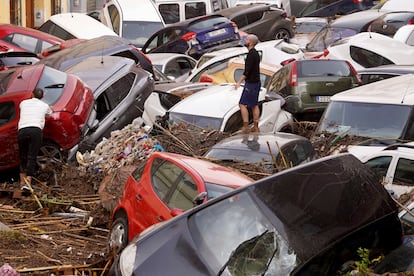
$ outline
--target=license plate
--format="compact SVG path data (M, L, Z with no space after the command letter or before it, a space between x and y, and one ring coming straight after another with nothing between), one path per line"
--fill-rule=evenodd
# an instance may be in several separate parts
M331 97L332 96L316 96L316 102L329 102Z
M219 30L215 30L208 33L209 38L210 37L213 37L226 33L226 30L224 29L217 29Z

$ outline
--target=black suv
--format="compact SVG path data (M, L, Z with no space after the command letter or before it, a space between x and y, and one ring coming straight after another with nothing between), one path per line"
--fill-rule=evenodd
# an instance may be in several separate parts
M235 22L240 30L249 33L257 35L260 41L265 41L277 39L283 39L287 42L294 34L293 25L291 21L287 16L287 13L283 10L278 8L274 5L266 4L250 4L246 5L241 5L217 11L215 14L219 14L224 16Z

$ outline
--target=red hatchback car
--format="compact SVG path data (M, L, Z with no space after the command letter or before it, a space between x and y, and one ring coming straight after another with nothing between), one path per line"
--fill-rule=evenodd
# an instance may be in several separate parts
M46 119L43 135L44 135L43 142L39 155L44 158L53 158L62 159L65 152L74 146L79 142L82 130L92 109L94 99L92 91L77 77L40 64L38 65L16 67L8 70L0 71L0 141L0 171L1 171L19 166L19 161L17 135L18 129L17 129L20 112L19 106L20 102L31 97L32 91L37 87L44 89L44 96L43 101L52 106L53 113L52 116ZM41 158L37 161L42 162Z
M64 42L64 40L54 36L35 29L20 26L9 24L0 24L0 39L8 43L15 45L28 51L36 54L40 54L43 50L54 45Z
M109 238L109 246L115 253L119 253L136 235L152 225L172 218L197 205L237 188L253 182L251 178L235 170L215 164L211 162L192 157L177 154L162 152L154 152L150 157L131 173L125 185L122 196L113 212L111 231Z

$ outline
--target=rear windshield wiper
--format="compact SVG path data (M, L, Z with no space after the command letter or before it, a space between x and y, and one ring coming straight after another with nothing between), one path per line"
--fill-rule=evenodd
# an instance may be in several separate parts
M43 88L48 88L46 89L53 88L63 88L64 86L64 84L62 83L58 84L55 84L49 85Z

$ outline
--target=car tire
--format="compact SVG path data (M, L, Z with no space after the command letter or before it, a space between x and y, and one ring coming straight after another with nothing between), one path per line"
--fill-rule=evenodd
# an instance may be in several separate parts
M275 40L282 39L287 42L289 42L290 36L290 32L285 29L279 29L275 32L274 37Z
M116 255L118 255L126 246L128 242L128 221L125 215L120 215L122 216L117 217L112 224L110 233L109 238L109 247L112 252Z
M63 152L61 151L59 146L52 142L44 142L40 148L39 151L36 162L38 166L42 169L46 168L50 165L56 165L57 163L61 163L65 161L65 157Z

